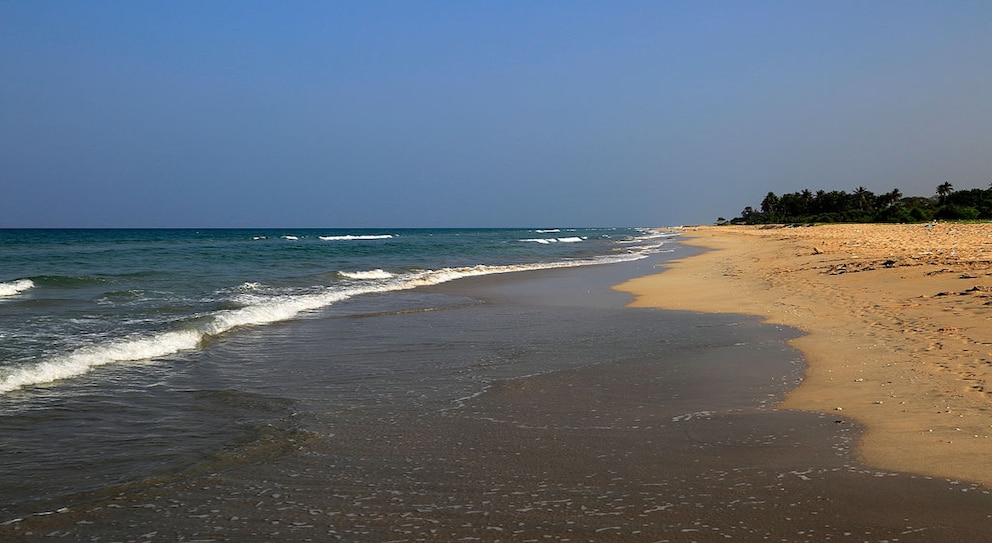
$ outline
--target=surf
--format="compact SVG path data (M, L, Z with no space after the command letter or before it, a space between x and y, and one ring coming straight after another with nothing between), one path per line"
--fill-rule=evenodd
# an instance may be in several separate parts
M466 277L632 261L660 251L667 238L647 230L613 239L613 235L584 236L582 232L554 238L536 238L558 247L556 256L540 256L551 247L520 253L519 231L505 230L453 231L405 231L403 248L364 243L358 253L346 248L353 241L389 240L396 234L343 233L332 236L311 234L307 237L346 244L310 244L327 248L322 252L273 253L269 250L246 252L240 244L266 234L270 240L282 237L274 233L245 236L241 231L206 239L182 232L167 240L169 250L151 260L134 261L132 243L118 257L134 270L128 274L109 274L103 269L118 256L106 252L107 245L82 246L75 257L86 264L78 275L44 276L0 282L0 293L8 298L36 288L52 301L47 307L66 308L67 313L62 328L31 329L13 330L37 344L0 365L0 394L83 376L103 366L161 359L183 352L203 349L210 339L242 328L292 320L360 295L420 288ZM599 256L558 250L581 241L606 243L594 250ZM68 331L77 341L54 346L33 337ZM147 247L163 248L161 240L149 239ZM180 250L171 249L178 239L188 243ZM32 317L50 322L50 315L37 314ZM373 246L383 247L383 252L366 253ZM109 243L116 242L113 233L107 233ZM325 266L334 271L310 271ZM43 262L50 267L62 261ZM84 259L99 254L100 260Z
M34 282L29 279L19 279L14 281L4 282L0 282L0 298L15 296L32 288L35 286Z
M349 235L327 236L319 236L319 239L326 241L358 241L381 240L394 238L394 236L390 234L383 234L381 235Z

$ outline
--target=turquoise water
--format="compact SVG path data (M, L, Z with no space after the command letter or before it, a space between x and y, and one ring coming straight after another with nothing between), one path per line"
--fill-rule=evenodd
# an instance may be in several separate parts
M567 229L533 230L0 230L0 394L79 377L102 365L153 359L199 348L204 341L251 326L259 326L293 319L357 296L403 291L467 276L556 267L588 265L641 258L656 250L666 238L648 231L632 229ZM389 297L376 298L388 310Z
M609 287L655 271L673 256L695 252L649 230L562 230L554 233L530 230L340 231L0 231L0 345L6 391L0 394L0 539L7 541L238 541L677 540L700 536L746 540L843 539L854 534L879 540L983 540L990 495L976 486L862 467L849 450L860 429L837 416L771 408L803 378L803 359L784 342L799 332L762 324L758 318L628 308L629 296Z
M440 293L427 287L467 277L637 261L667 250L670 236L640 229L328 230L0 230L0 462L1 514L9 517L59 499L216 463L218 458L271 453L296 443L301 413L324 413L374 403L436 381L426 396L444 402L477 389L491 370L488 360L506 360L506 354L463 342L458 320L425 335L408 324L426 311L475 304L477 300ZM515 330L496 330L492 342L514 341Z

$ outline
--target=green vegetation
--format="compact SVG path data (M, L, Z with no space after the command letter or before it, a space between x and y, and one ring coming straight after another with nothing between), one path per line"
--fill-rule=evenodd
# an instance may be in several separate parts
M896 223L926 222L933 220L992 220L992 188L955 191L948 181L938 186L934 197L904 197L899 188L878 196L861 186L853 192L820 190L814 193L808 189L779 196L770 191L762 201L758 210L748 205L742 212L741 216L728 221L734 224L834 223L869 223L873 222ZM728 223L722 217L717 223Z

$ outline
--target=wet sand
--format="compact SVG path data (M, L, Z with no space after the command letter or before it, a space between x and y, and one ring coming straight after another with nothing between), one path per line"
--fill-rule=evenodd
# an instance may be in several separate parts
M974 541L987 539L992 496L978 485L869 468L858 462L851 448L862 428L843 416L775 408L798 383L805 367L799 353L785 343L798 337L796 330L763 324L755 317L624 308L632 297L608 290L608 286L651 270L640 265L550 271L463 280L434 290L455 300L479 300L425 311L296 322L289 333L263 329L251 349L288 354L284 374L301 376L293 391L298 411L292 432L274 434L185 473L106 490L0 525L0 539L26 541L606 541ZM330 388L318 372L330 361L369 365L368 378L357 374L339 389ZM347 326L376 326L383 343L342 348L331 332L347 337ZM355 396L342 403L330 397L349 391ZM439 360L450 361L424 372L417 369Z
M771 323L785 324L805 333L791 343L802 351L809 365L803 385L790 393L780 407L845 415L868 428L858 443L857 454L866 465L992 485L992 265L992 224L939 224L919 225L824 225L809 227L703 227L686 229L687 243L714 250L675 263L664 273L635 279L618 288L638 295L634 306L760 315Z

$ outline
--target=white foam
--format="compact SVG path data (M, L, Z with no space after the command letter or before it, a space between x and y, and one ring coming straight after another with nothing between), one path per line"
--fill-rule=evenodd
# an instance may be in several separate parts
M26 290L33 288L36 285L29 279L21 279L7 282L0 282L0 297L14 296Z
M712 411L707 411L702 411L688 413L672 417L672 422L682 422L700 418L710 418L716 413Z
M8 370L0 374L0 395L27 386L36 385L79 376L106 364L159 358L183 351L197 348L206 337L220 335L239 327L266 324L292 319L304 312L319 309L351 297L368 293L404 290L438 284L467 277L543 269L575 267L638 260L658 250L658 245L591 259L512 265L483 265L425 270L402 275L395 275L380 269L355 272L338 272L344 275L350 273L356 278L381 279L348 288L330 288L315 293L274 296L261 296L251 292L260 288L257 283L243 282L241 300L246 306L235 309L218 311L210 314L197 326L145 336L128 338L81 348L65 355L57 356ZM25 288L33 286L27 279L0 285L17 283Z
M339 271L338 274L345 278L359 280L368 280L387 279L395 276L394 274L380 269L373 270L351 272Z
M558 233L562 230L558 229L536 229L538 230L534 230L534 232L539 233Z
M599 257L595 259L512 265L481 265L466 267L446 268L421 272L406 280L408 286L403 288L413 288L438 284L466 277L548 269L577 267L591 265L622 262L641 259L647 256L629 252L628 254Z
M291 319L303 312L326 306L351 296L362 291L328 291L324 293L315 294L275 297L262 302L235 309L219 311L204 325L200 328L201 334L214 336L219 335L241 326L268 324Z
M243 282L238 288L242 291L256 291L261 290L262 284L258 282Z
M323 307L356 294L369 293L373 289L354 289L350 290L328 291L318 294L264 298L262 302L236 309L219 311L213 314L199 326L144 336L123 339L80 348L68 354L54 357L10 370L0 375L0 395L26 386L42 384L83 375L93 369L107 364L159 358L185 350L196 349L205 337L219 335L241 326L267 324L294 318L302 312Z
M352 235L330 236L319 236L319 239L326 241L342 241L365 240L371 240L390 239L394 236L389 234L382 235Z
M52 358L32 365L19 367L7 373L0 378L0 394L9 392L25 386L40 384L83 375L95 367L115 362L143 360L167 355L182 350L195 348L202 338L202 334L194 330L182 330L163 333L148 337L121 340L109 343L81 348L69 354Z
M575 236L573 237L551 238L529 238L518 240L522 242L534 242L542 244L561 243L573 243L585 241L588 237L579 237Z
M647 229L645 230L639 230L643 233L636 239L644 240L651 239L667 238L671 238L680 236L680 232L663 231Z
M299 239L299 237L294 235L285 235L281 237L284 239L294 241Z

